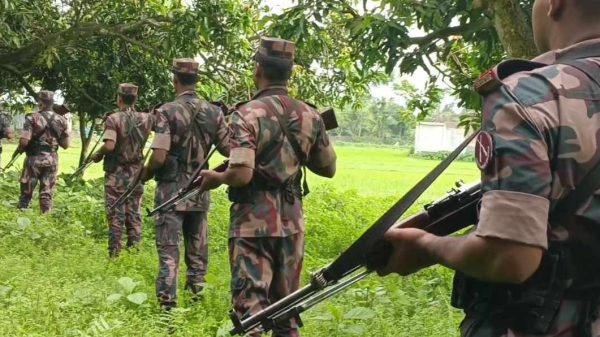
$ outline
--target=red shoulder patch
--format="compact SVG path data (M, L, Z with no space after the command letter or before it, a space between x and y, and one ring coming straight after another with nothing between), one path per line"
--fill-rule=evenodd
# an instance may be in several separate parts
M480 170L486 170L492 161L494 154L494 145L493 138L490 133L483 131L479 133L476 139L475 151L476 163Z
M499 77L496 71L496 68L493 68L481 74L481 75L474 83L474 90L480 94L485 94L497 89L502 86L502 82Z

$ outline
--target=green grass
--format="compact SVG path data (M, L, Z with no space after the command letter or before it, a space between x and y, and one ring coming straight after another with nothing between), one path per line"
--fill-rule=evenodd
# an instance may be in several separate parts
M96 164L86 173L87 183L68 186L59 181L54 213L48 217L40 216L37 210L21 212L14 210L18 189L16 170L6 175L0 186L0 336L166 336L167 321L157 308L154 296L154 282L157 266L152 219L144 218L144 239L139 251L125 252L117 261L107 259L106 242L107 229L102 198L102 179L101 165ZM374 221L437 162L409 158L401 150L344 146L338 148L338 175L332 180L309 177L312 190L305 203L307 230L306 255L303 278L304 285L308 280L310 271L315 271L329 263L366 229ZM381 279L373 275L337 297L319 305L303 315L305 326L301 331L303 336L315 337L319 336L458 336L457 326L462 314L449 306L451 272L435 267L408 278L393 276ZM202 301L194 305L189 302L188 294L180 292L180 307L175 311L173 319L178 328L173 336L225 336L229 323L229 270L226 250L227 240L228 203L224 192L222 188L214 194L214 204L209 217L210 258L207 290ZM417 212L423 203L442 196L456 179L477 180L478 172L472 163L455 163L410 212ZM77 148L61 152L61 172L71 172L78 158ZM131 292L117 282L125 276L138 283ZM150 183L144 203L150 206L153 187ZM3 163L7 161L13 148L6 146ZM135 301L147 297L140 305L126 299L132 293L139 293L130 298Z

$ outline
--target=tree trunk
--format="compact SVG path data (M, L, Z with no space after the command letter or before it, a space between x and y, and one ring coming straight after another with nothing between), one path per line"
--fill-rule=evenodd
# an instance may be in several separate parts
M81 166L87 156L87 152L94 132L95 125L95 121L93 118L88 132L86 134L86 127L88 123L85 112L78 112L79 120L79 131L82 145L81 149L79 162L79 166Z
M538 55L538 51L535 45L530 20L517 0L491 0L488 4L489 8L493 11L495 28L502 43L510 57L530 59Z

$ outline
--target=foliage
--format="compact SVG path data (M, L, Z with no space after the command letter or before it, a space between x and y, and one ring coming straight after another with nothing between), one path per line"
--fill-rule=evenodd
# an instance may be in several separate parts
M419 159L434 160L438 161L447 158L451 151L439 151L437 152L420 152L411 154L411 157ZM472 151L467 151L458 156L456 160L459 161L470 162L474 162L475 156Z
M213 194L214 203L209 217L210 259L207 287L201 302L193 305L187 292L180 292L180 307L168 318L161 314L153 295L157 264L152 219L144 218L143 239L139 250L126 251L116 260L108 260L106 247L107 229L102 199L102 179L89 180L82 184L65 185L61 178L56 195L54 213L42 217L36 209L20 212L14 209L18 188L18 173L10 170L0 186L0 329L1 336L138 336L164 336L170 325L177 325L175 336L226 336L229 325L227 313L230 308L227 245L228 200L223 189ZM406 157L395 149L339 148L339 166L341 174L328 184L310 175L309 180L313 191L305 200L307 231L304 283L308 282L308 272L317 270L332 260L356 238L389 206L435 163ZM351 289L303 315L305 326L302 331L304 336L419 336L458 336L457 325L462 315L448 305L451 273L444 269L431 269L410 278L390 277L386 278L370 277ZM466 181L477 176L477 171L472 164L456 163L411 212L415 212L424 204L443 195L454 179L460 177ZM147 188L143 207L150 207L154 187L151 183ZM147 300L141 301L142 295L126 298L135 293L147 294ZM182 269L178 287L182 291L184 282ZM360 187L360 192L346 190Z

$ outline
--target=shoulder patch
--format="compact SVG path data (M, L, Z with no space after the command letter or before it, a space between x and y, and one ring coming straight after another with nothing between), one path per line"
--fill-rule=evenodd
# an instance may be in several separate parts
M494 154L494 145L493 138L489 132L481 131L478 135L476 139L475 151L476 163L480 170L485 171L489 166L492 161Z
M474 83L474 87L475 91L482 95L488 93L497 89L502 86L502 82L499 78L495 67L481 74L481 75Z

